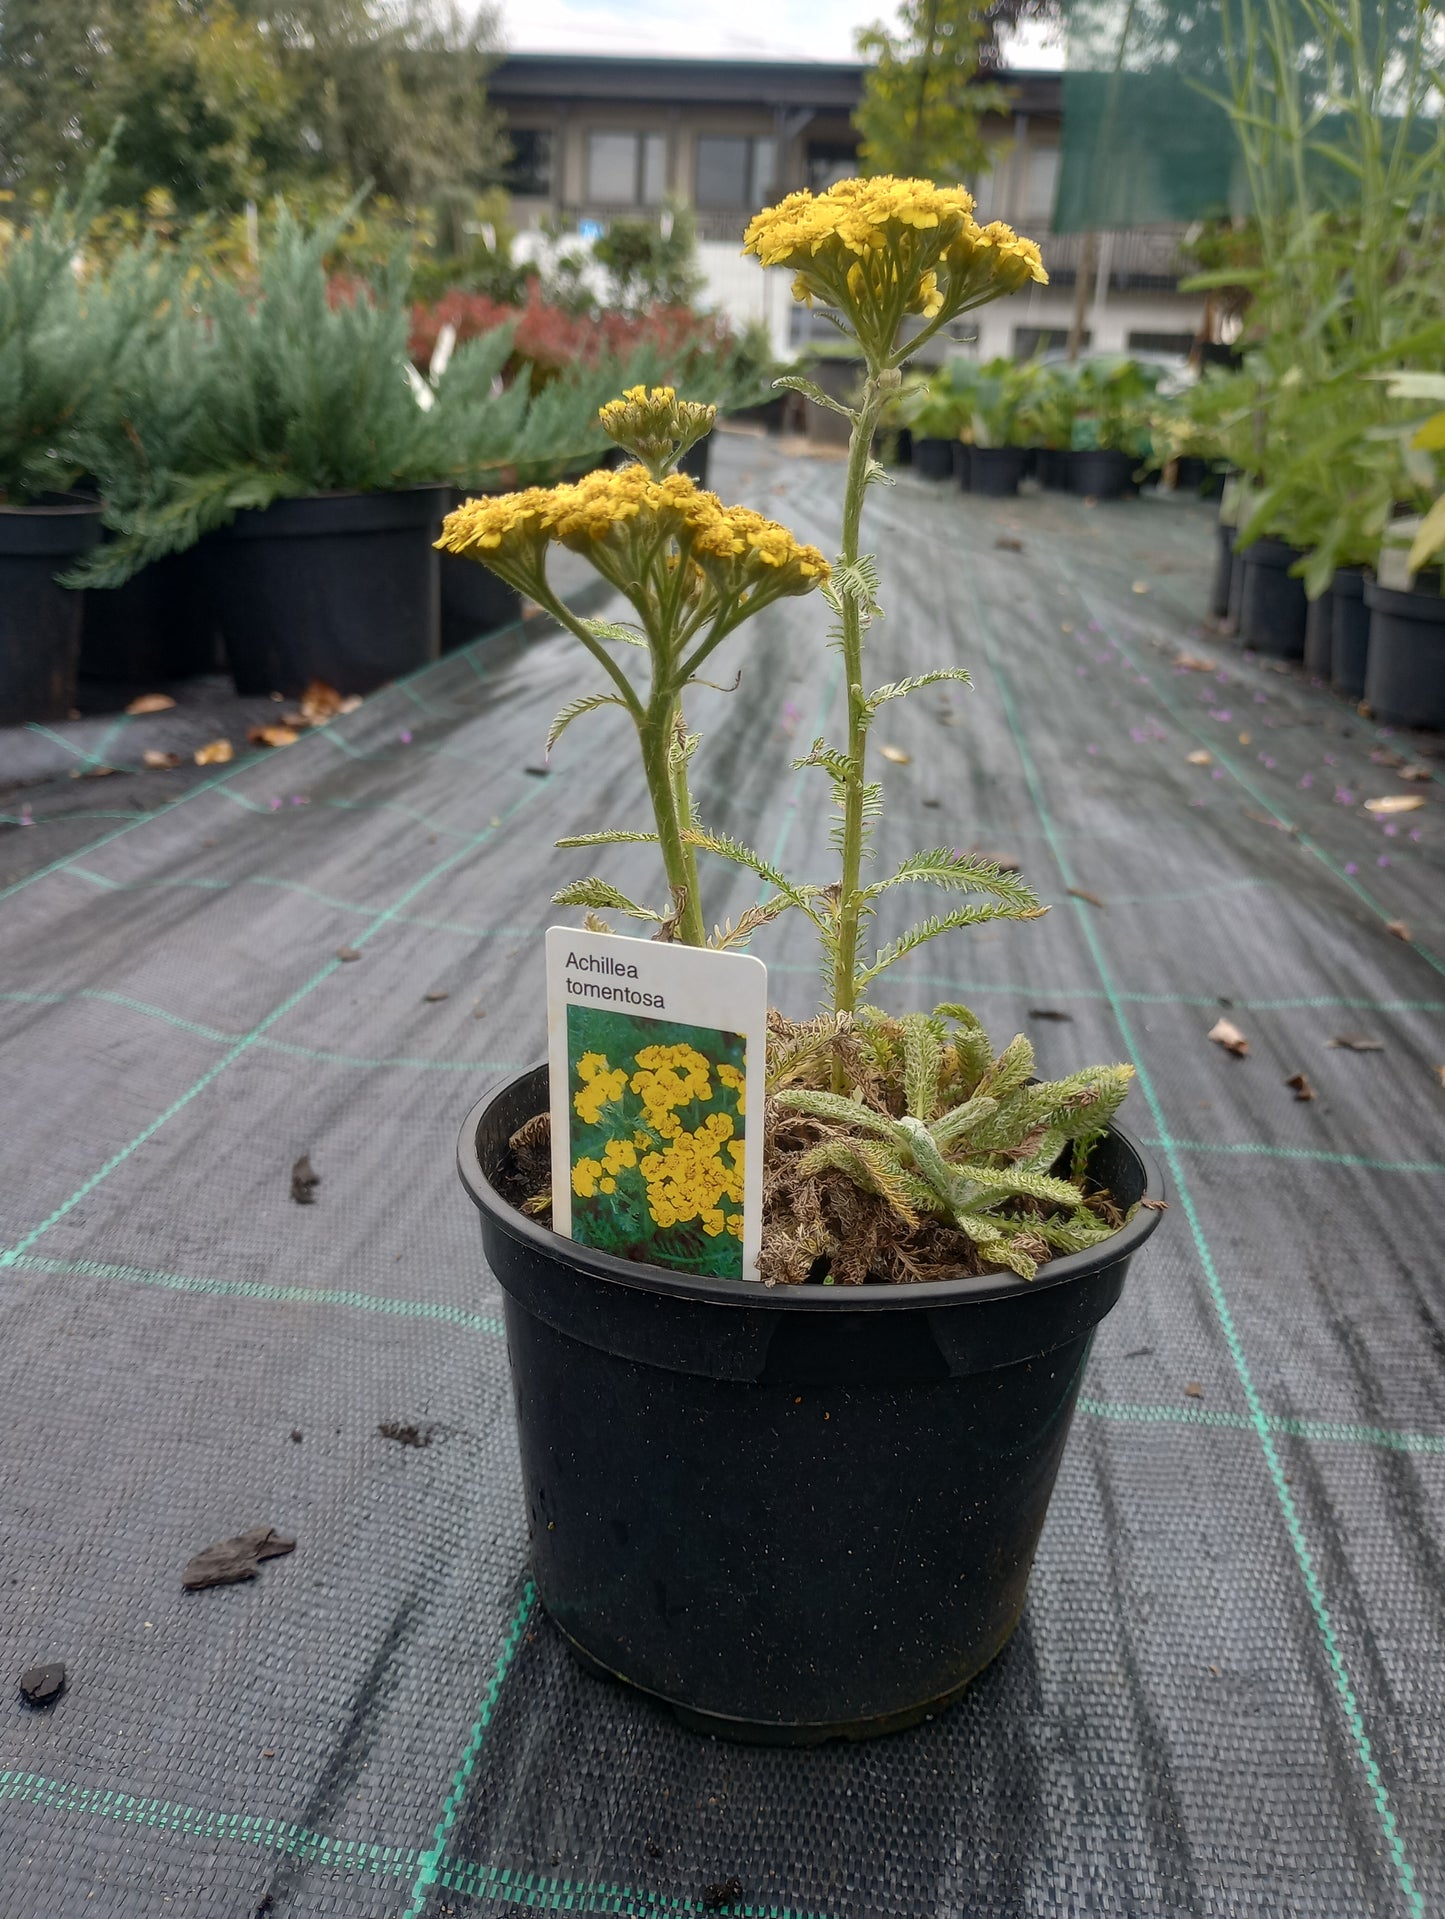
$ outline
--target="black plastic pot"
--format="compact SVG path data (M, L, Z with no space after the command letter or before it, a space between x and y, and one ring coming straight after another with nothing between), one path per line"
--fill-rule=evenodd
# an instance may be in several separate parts
M1303 662L1306 672L1317 678L1328 679L1331 668L1333 619L1333 595L1331 589L1307 604Z
M439 553L440 648L445 653L518 621L521 615L521 593L477 561ZM462 505L472 495L461 489L447 496L448 509Z
M1243 644L1262 654L1283 659L1301 659L1304 653L1307 600L1302 580L1291 576L1288 570L1301 556L1300 550L1280 540L1258 539L1241 553L1244 572L1238 630Z
M1233 568L1233 552L1236 528L1221 521L1216 528L1217 547L1215 570L1211 594L1211 612L1217 617L1226 617L1230 608L1230 593Z
M961 444L954 440L924 436L913 439L913 469L922 477L932 480L952 479L957 471L956 456Z
M56 584L55 576L96 543L100 534L99 506L95 502L0 508L0 725L65 719L74 707L84 595Z
M1338 569L1333 577L1330 596L1332 609L1330 673L1331 685L1337 693L1356 701L1364 696L1371 627L1371 612L1365 601L1366 574L1362 568Z
M261 511L243 513L217 536L211 565L228 658L238 693L299 695L311 680L320 679L344 694L365 693L436 658L439 652L439 560L433 546L451 494L437 487L385 493L344 493L281 501Z
M212 542L204 538L197 546L154 562L118 589L87 589L84 596L79 673L83 679L138 684L185 679L221 671L220 628L208 585Z
M1119 499L1132 490L1134 473L1140 462L1133 454L1112 449L1074 450L1071 458L1070 487L1075 494L1106 500Z
M912 1286L778 1287L689 1276L614 1258L560 1238L515 1210L494 1186L512 1131L547 1104L546 1068L519 1075L474 1106L461 1129L458 1170L479 1211L485 1259L503 1289L534 1576L542 1602L582 1662L670 1705L691 1726L732 1738L801 1743L894 1731L949 1703L1002 1648L1015 1627L1095 1327L1117 1301L1130 1259L1158 1221L1144 1210L1101 1249L1052 1261L1030 1285L999 1275ZM1098 1148L1094 1166L1122 1204L1163 1194L1156 1170L1116 1128Z
M1390 725L1440 729L1445 726L1445 593L1418 589L1406 592L1386 589L1367 579L1364 586L1364 602L1371 614L1364 698L1375 718Z
M1019 447L986 448L975 445L968 449L968 487L972 492L988 497L1008 497L1016 494L1025 469L1025 450Z
M1178 492L1189 492L1201 494L1210 474L1210 462L1199 456L1180 456L1176 462L1175 485Z
M1035 450L1035 473L1041 487L1048 490L1070 491L1073 454L1069 449L1040 447Z

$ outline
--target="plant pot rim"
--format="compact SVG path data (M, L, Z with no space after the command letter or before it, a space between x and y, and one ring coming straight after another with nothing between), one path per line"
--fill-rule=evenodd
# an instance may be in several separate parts
M1016 1298L1067 1284L1135 1254L1159 1223L1161 1211L1141 1204L1132 1219L1100 1245L1050 1260L1030 1282L1008 1273L988 1273L954 1280L827 1287L819 1285L764 1286L761 1282L693 1275L658 1266L624 1260L563 1237L523 1214L497 1190L480 1162L475 1140L486 1111L511 1088L547 1069L546 1061L494 1081L463 1119L457 1150L458 1172L471 1200L493 1225L543 1259L562 1260L599 1280L633 1290L726 1307L800 1312L929 1310L946 1304ZM1165 1181L1154 1159L1129 1131L1113 1122L1107 1129L1135 1155L1143 1169L1146 1201L1165 1201Z
M1364 584L1364 598L1367 606L1395 617L1415 619L1424 623L1435 624L1445 622L1445 590L1415 587L1404 589L1382 587L1374 577L1366 577Z
M46 518L89 517L98 515L102 510L102 503L98 500L81 499L65 503L34 504L0 501L0 513L37 519Z

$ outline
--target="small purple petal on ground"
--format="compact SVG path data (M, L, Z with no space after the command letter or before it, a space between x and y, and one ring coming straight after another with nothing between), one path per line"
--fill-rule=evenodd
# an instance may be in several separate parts
M1088 677L1087 668L1081 665L1076 668L1076 675L1080 677Z
M1383 854L1377 857L1377 866L1382 867L1387 867L1391 865L1391 861L1388 855Z
M1224 774L1222 769L1216 768L1212 772L1211 777L1215 780L1220 780L1224 778Z
M413 735L410 730L402 730L399 734L400 741L404 744L411 744Z
M1232 718L1231 710L1224 708L1218 709L1210 709L1209 716L1218 723L1229 723Z
M1388 837L1393 837L1397 835L1399 830L1396 824L1391 822L1384 825L1384 834Z
M282 799L278 796L272 796L268 803L270 810L278 810L282 807L283 803Z
M1337 764L1336 756L1327 753L1324 756L1324 763L1329 766Z
M1099 749L1097 745L1092 743L1087 745L1086 752L1090 755L1097 755Z
M1090 619L1087 624L1089 631L1097 633L1103 631L1102 623L1094 619Z
M1348 875L1354 876L1358 871L1358 866L1356 862L1350 861L1344 865L1344 872Z
M1303 775L1298 783L1301 788L1307 790L1311 788L1313 784L1314 777L1312 773L1307 773Z
M1411 830L1408 836L1411 841L1417 843L1421 841L1422 837L1422 830L1417 828Z
M1333 797L1338 805L1350 806L1354 804L1354 794L1348 789L1338 786Z
M1266 703L1266 695L1261 691L1256 690L1253 695L1254 704Z
M35 825L30 804L26 803L22 806L19 823L23 827L29 827Z

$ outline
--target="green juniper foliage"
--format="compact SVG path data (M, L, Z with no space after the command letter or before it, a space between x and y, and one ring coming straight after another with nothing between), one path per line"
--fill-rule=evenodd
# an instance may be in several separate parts
M117 370L115 404L83 440L82 462L101 482L112 540L92 552L70 579L86 586L116 586L150 561L187 547L243 510L264 508L277 500L338 491L380 491L429 484L487 488L507 472L535 481L591 460L607 443L597 419L598 404L633 367L575 368L535 393L525 377L503 387L500 377L511 353L512 328L504 326L461 344L424 381L408 361L408 264L399 252L366 285L339 283L328 274L328 259L355 203L353 207L309 230L280 206L262 253L255 290L220 277L204 281L170 303L164 324Z

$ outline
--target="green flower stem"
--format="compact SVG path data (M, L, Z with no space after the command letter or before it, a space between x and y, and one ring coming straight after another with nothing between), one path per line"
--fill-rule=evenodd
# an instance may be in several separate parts
M696 905L698 925L705 944L705 924L702 914L696 852L695 846L688 837L696 829L686 763L679 754L671 770L675 813L682 842L688 877L688 901ZM679 748L687 735L679 697L673 704L673 741Z
M834 1011L850 1014L856 1006L856 959L862 901L860 884L864 837L865 758L869 718L864 693L862 667L862 612L852 592L840 595L842 637L848 704L848 770L844 798L841 889L838 913L838 934L834 965ZM861 517L873 436L883 403L884 385L878 368L870 366L861 403L852 420L845 488L841 560L845 567L858 561Z
M682 943L702 947L707 941L698 893L694 855L683 842L679 814L679 789L691 815L684 768L676 768L677 785L671 760L671 748L679 712L677 697L666 691L654 695L638 725L639 740L666 876L676 902L681 901L677 932Z

